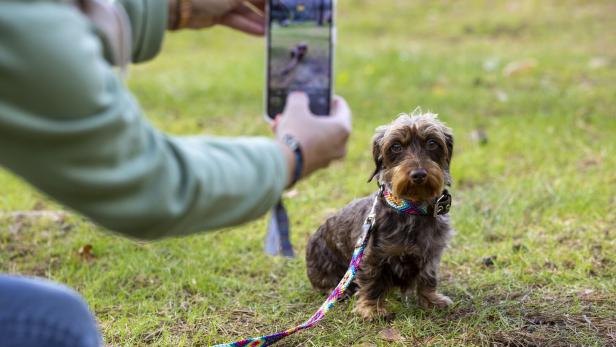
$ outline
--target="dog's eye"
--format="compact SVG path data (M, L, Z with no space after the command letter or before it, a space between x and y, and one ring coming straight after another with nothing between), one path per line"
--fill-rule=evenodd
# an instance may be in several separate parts
M400 143L395 143L390 147L390 151L395 154L402 152L403 147L402 146Z
M429 150L435 150L439 148L440 146L437 141L433 139L429 139L426 143L426 148Z

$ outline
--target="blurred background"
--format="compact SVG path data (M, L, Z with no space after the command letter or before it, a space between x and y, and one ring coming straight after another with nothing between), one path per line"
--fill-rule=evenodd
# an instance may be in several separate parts
M347 159L307 179L285 194L292 222L292 240L300 256L292 260L267 257L262 252L266 218L229 230L146 244L116 237L63 209L7 172L0 172L0 272L41 276L68 284L82 293L96 313L108 344L125 346L158 345L193 346L226 342L276 331L304 321L325 299L312 290L306 277L303 250L308 236L334 211L377 188L366 182L373 168L369 144L374 128L418 107L437 113L455 131L455 145L452 172L454 176L452 218L458 232L442 261L441 288L457 304L449 310L424 312L413 302L405 306L394 292L389 301L397 315L393 322L366 323L351 313L352 302L340 304L318 327L290 338L281 346L472 345L616 345L616 101L616 1L466 1L351 0L338 2L335 93L345 96L354 112L354 130ZM127 82L153 124L176 135L270 136L264 114L265 41L219 28L200 32L171 33L166 36L163 51L153 62L131 68Z

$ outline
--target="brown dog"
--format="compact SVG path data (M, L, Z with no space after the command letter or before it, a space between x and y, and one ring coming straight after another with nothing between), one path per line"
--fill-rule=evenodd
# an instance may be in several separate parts
M374 198L378 194L375 225L354 283L358 288L358 298L354 311L365 318L386 317L390 316L384 305L384 300L388 291L394 287L399 287L405 297L415 288L419 303L423 307L444 307L452 303L449 298L437 292L437 273L441 256L453 232L447 214L449 201L441 207L442 200L450 197L444 188L452 183L449 169L453 148L453 137L450 129L438 120L434 114L417 114L412 116L402 115L389 125L378 127L373 140L373 155L376 167L371 179L376 177L383 190L353 202L325 222L311 237L307 246L306 255L308 276L314 288L327 293L336 286L344 274L350 261L355 245L362 232L362 225Z

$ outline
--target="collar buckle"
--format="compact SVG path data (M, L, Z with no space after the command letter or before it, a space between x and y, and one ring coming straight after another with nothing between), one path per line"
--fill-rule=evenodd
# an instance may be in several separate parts
M447 189L445 189L439 198L438 198L434 204L433 209L433 216L436 217L439 215L447 214L449 212L451 205L452 200L450 195Z

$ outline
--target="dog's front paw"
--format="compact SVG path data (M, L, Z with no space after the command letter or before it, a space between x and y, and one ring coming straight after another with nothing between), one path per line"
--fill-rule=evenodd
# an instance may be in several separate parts
M369 300L359 299L355 305L353 312L363 318L367 320L375 320L380 319L389 320L393 319L395 315L391 312L387 310L382 302Z
M448 297L442 294L436 292L424 293L419 293L418 298L419 304L422 308L426 309L435 308L433 307L440 308L444 308L449 306L453 304L453 301Z

